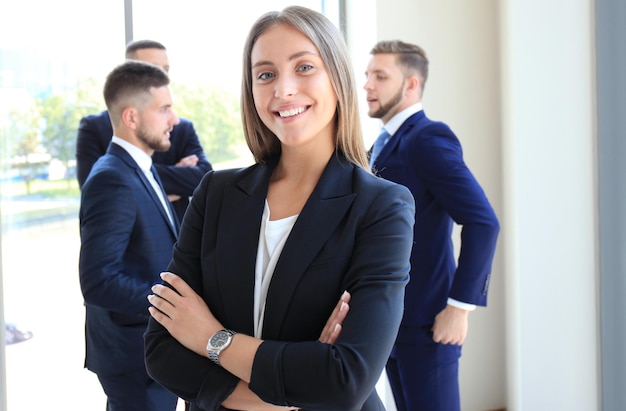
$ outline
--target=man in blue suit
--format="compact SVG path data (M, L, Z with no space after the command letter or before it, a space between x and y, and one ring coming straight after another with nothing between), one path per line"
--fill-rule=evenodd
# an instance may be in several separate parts
M367 93L368 116L382 119L383 131L371 150L370 163L372 170L380 176L408 187L415 198L416 208L410 278L405 295L405 311L400 329L386 369L398 411L460 411L458 365L462 346L468 330L468 314L477 306L486 306L489 281L499 228L498 220L483 190L464 162L460 142L447 125L427 118L420 103L428 72L428 61L423 50L418 46L397 41L380 41L372 50L366 73L365 89ZM460 256L456 264L451 236L454 221L462 227Z
M171 411L176 408L177 398L147 375L144 360L143 335L149 318L147 297L151 292L151 286L159 280L159 273L166 269L172 255L172 247L177 238L179 222L162 186L159 176L152 164L152 154L156 151L162 152L170 149L170 133L179 120L173 111L168 74L156 65L137 61L128 61L113 70L108 76L104 88L104 96L113 126L113 136L106 153L96 161L82 188L80 214L81 245L79 267L79 277L86 308L86 355L85 366L96 374L106 394L108 411Z
M189 203L189 198L205 173L212 170L212 166L208 160L200 143L192 122L181 118L179 124L175 126L170 135L171 148L163 152L155 152L152 159L168 196L173 205L180 222ZM80 186L82 187L95 161L105 153L113 135L110 116L106 110L98 114L89 115L81 119L78 130L76 146L77 178ZM126 59L138 60L156 64L168 72L170 65L165 45L152 40L138 40L129 43L126 48Z

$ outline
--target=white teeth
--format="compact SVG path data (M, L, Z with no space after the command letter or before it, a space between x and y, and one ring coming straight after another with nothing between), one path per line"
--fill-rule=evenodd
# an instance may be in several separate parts
M284 118L284 117L288 117L296 115L302 113L305 109L304 107L301 107L292 109L289 110L279 111L279 115Z

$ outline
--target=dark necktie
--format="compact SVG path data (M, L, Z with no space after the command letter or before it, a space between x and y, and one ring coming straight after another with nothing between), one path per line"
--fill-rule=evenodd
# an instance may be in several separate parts
M172 213L169 205L169 201L165 192L162 186L157 180L157 173L155 168L151 165L150 172L151 173L147 173L147 177L160 200L163 207L165 211L172 226L176 226L174 224Z
M388 132L383 128L380 134L374 143L371 154L370 159L370 167L373 168L376 160L380 152L390 136Z

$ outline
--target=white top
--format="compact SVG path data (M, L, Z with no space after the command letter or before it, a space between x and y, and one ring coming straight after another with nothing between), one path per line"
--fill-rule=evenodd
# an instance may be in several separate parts
M282 252L285 243L297 219L298 215L296 215L273 221L270 220L270 210L266 199L261 225L255 272L254 303L254 323L255 337L260 339L262 334L265 306L268 291L276 264Z

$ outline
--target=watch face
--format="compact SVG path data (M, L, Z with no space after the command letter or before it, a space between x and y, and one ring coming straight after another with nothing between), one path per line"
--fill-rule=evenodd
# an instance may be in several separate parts
M222 347L227 344L231 336L228 332L220 331L213 335L210 340L210 345L215 348L219 348Z

